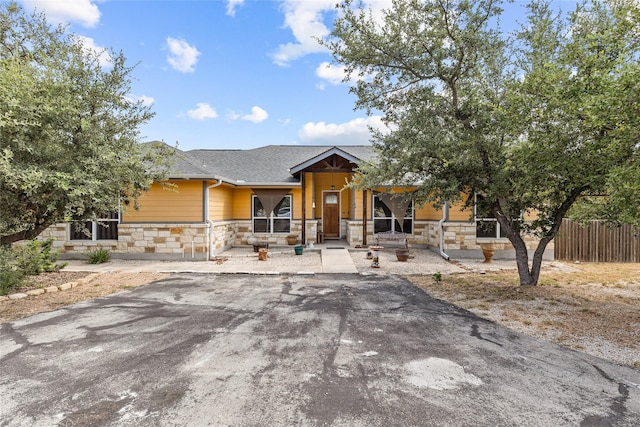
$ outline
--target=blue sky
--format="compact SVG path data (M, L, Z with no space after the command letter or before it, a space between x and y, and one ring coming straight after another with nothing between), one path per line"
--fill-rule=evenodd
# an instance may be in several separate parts
M143 141L162 140L183 150L200 148L223 149L247 149L271 144L346 145L369 144L367 125L382 127L379 116L367 117L364 111L354 111L355 97L349 93L349 85L340 83L342 72L338 67L327 68L332 56L312 38L328 36L335 15L334 8L337 0L203 0L196 1L50 0L25 1L25 8L43 11L50 22L68 24L70 31L84 38L85 44L99 49L106 47L123 52L130 65L136 65L131 96L151 104L156 116L141 128ZM523 13L525 2L517 1L506 5L505 23L511 23ZM571 10L576 2L557 1L558 7ZM391 0L376 0L374 6L388 5Z

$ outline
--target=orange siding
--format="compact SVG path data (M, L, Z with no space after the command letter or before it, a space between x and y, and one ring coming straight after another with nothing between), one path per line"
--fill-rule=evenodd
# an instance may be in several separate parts
M302 188L292 188L289 194L293 195L292 196L292 211L293 219L302 219Z
M254 194L251 188L246 188L235 188L233 191L232 198L233 207L231 210L232 219L251 219L252 215L251 208L251 203L252 195ZM301 200L301 188L292 188L288 194L292 195L293 199L293 215L294 219L300 219L302 215L301 212L302 207Z
M429 202L425 206L421 207L416 206L414 213L416 220L439 220L443 218L443 208L436 209ZM449 212L449 221L471 221L471 211L468 210L462 211L463 203L459 203L450 205ZM362 217L362 193L359 191L355 201L356 205L356 218L359 219ZM372 194L371 190L368 194L367 201L369 205L367 207L367 216L371 218L372 204L371 206ZM400 193L400 192L413 190L399 187L392 189L392 192ZM380 187L374 190L376 191L389 191L388 189Z
M122 223L151 222L203 222L203 181L170 180L171 183L177 186L174 188L164 189L160 184L154 183L148 192L142 195L139 199L140 210L130 208L122 214Z
M232 215L234 219L251 219L252 215L251 208L251 197L253 193L250 188L236 188L233 192L233 204Z
M322 216L322 209L323 191L330 191L333 184L335 192L341 190L341 218L350 218L352 209L351 202L351 189L343 189L351 179L352 173L307 173L306 180L313 181L313 185L308 186L307 190L314 195L312 200L315 200L316 206L315 211L311 207L312 201L308 201L307 207L308 211L307 217L311 219L313 218L320 219Z
M362 220L363 212L363 200L362 202L363 195L363 190L352 190L353 196L353 206L352 219L358 220ZM371 210L367 206L367 211Z
M473 214L472 210L463 210L464 205L463 201L450 205L449 212L449 221L457 221L468 222L473 220Z
M216 221L223 220L229 220L233 219L234 191L231 187L224 185L210 189L209 200L209 219Z
M314 219L316 216L316 212L313 208L313 202L314 198L313 189L313 173L306 172L304 173L305 185L305 197L306 215L306 219Z
M416 220L438 220L442 219L444 214L442 208L438 209L434 208L431 203L428 203L422 207L416 207L415 210L415 216L414 214Z

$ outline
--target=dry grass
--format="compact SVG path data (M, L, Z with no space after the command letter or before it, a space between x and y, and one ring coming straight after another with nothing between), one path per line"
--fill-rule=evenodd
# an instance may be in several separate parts
M51 311L74 303L100 297L155 281L167 276L166 274L156 273L116 273L94 274L83 272L68 272L63 271L55 273L46 273L30 278L30 282L23 288L18 290L22 292L30 289L45 288L49 286L56 286L72 281L76 284L72 289L33 296L21 299L0 301L0 323L12 321L24 317L43 312Z
M507 272L442 276L441 282L429 276L412 276L411 280L435 297L451 302L476 314L516 330L578 350L583 351L624 364L640 368L640 264L607 264L586 263L574 265L576 271L568 272L549 271L542 274L537 287L520 287L516 272Z

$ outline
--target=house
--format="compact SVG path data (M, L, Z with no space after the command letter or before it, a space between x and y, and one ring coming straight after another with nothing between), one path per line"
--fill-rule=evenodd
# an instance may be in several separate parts
M501 236L496 220L477 218L457 205L447 205L439 210L429 205L420 208L409 201L398 209L396 198L389 198L388 192L404 190L384 188L360 190L345 186L353 179L358 163L370 160L373 153L370 146L313 146L271 145L248 150L226 149L178 151L169 175L170 187L157 183L139 199L140 209L126 209L86 223L89 234L79 232L70 224L58 224L49 228L42 237L53 237L62 257L71 258L93 248L102 247L111 250L114 257L133 259L176 259L205 260L230 248L248 245L256 240L274 245L286 245L286 236L295 235L305 244L316 243L320 240L342 239L352 247L372 245L379 233L403 233L412 247L429 247L447 257L482 257L479 244L491 243L506 254L513 252L510 242ZM528 243L532 247L536 243L533 239Z

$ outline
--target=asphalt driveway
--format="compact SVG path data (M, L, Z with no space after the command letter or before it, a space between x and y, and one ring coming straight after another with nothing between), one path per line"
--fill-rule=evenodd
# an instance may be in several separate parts
M1 325L0 334L0 425L5 426L363 426L607 426L640 426L640 371L520 335L433 298L400 277L345 275L281 275L277 276L180 274L146 286Z

